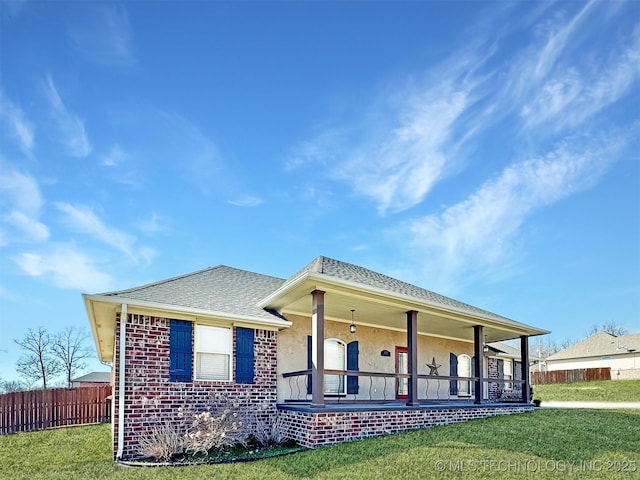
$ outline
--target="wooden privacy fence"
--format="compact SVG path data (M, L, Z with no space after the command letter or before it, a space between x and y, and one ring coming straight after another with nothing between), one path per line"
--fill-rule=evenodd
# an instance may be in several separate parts
M564 370L541 372L532 372L532 385L565 383L571 383L585 381L611 380L611 376L610 367L605 368L589 368L568 370Z
M111 385L103 386L68 389L63 388L17 392L0 395L0 434L5 434L23 431L30 431L56 427L109 421L111 410L110 405Z

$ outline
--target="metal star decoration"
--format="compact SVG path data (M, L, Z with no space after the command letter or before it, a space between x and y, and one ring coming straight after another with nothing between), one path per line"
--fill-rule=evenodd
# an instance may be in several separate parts
M436 364L435 357L432 357L432 363L430 364L426 364L430 370L429 375L439 375L438 370L439 367L441 367L441 365Z

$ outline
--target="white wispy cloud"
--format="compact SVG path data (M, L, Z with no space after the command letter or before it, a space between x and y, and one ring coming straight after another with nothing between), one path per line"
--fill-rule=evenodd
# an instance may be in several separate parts
M546 40L541 48L537 49L538 54L534 57L536 61L532 64L532 68L526 72L532 75L522 79L525 81L532 82L538 81L546 77L554 68L561 57L568 48L575 48L576 44L571 42L579 28L587 19L596 5L596 0L591 0L572 17L567 20L563 15L543 24L538 24L537 31L546 36Z
M138 167L129 152L124 149L116 142L108 152L100 157L100 165L105 168L105 177L114 182L135 189L143 187L145 175L140 174Z
M51 76L49 75L44 83L44 93L49 105L55 131L51 134L65 146L68 153L72 156L80 158L87 157L91 151L91 146L83 121L75 114L68 110L59 94L57 89Z
M29 240L37 242L41 242L47 240L49 237L49 228L38 220L28 216L22 212L14 210L2 218L7 222L12 225L20 231L24 233Z
M86 292L97 292L111 290L115 282L112 277L98 268L92 257L79 250L73 245L61 245L51 245L45 252L23 252L11 258L26 275L43 278L60 288L78 290Z
M122 5L102 3L89 3L80 6L79 11L80 15L69 23L67 31L73 47L82 57L91 62L96 63L102 66L115 67L129 66L135 63L136 59L133 38L133 31L126 8Z
M166 231L167 229L161 222L161 217L154 211L147 219L141 220L137 223L137 228L144 233L148 235L152 235Z
M399 212L422 203L434 186L462 170L471 163L469 153L479 149L486 133L499 124L505 124L522 138L532 135L556 142L629 93L639 78L638 27L630 40L619 42L622 48L612 51L593 49L589 43L592 39L589 35L603 18L614 23L616 13L600 1L578 6L573 13L544 8L532 8L529 14L516 17L507 9L502 12L509 20L509 28L503 28L503 15L492 21L479 21L482 30L473 29L474 41L464 42L454 50L449 58L403 85L400 81L370 102L373 106L351 125L338 123L320 130L313 137L294 146L285 164L285 171L291 171L312 163L323 168L326 175L351 184L355 192L374 200L380 213ZM509 37L516 33L529 37L529 43L514 51Z
M634 95L640 79L640 26L636 25L630 32L615 27L624 8L593 0L586 4L568 4L562 9L532 7L527 15L509 16L508 28L503 28L505 17L479 22L471 42L462 41L449 58L403 84L400 80L369 103L373 106L352 123L339 122L294 147L285 170L303 169L306 161L329 176L349 183L356 192L373 200L381 213L398 212L419 205L431 213L394 228L410 234L400 240L403 251L408 241L413 246L412 265L425 270L433 280L440 272L444 289L480 278L510 275L523 266L523 227L533 214L597 183L637 135L637 126L607 115L612 108ZM464 177L463 185L471 185L471 192L460 196L454 205L437 210L423 202L434 186L480 161L483 167ZM514 34L520 41L512 44Z
M617 154L626 143L624 137L612 134L597 139L581 137L562 142L556 149L541 157L528 159L508 166L499 175L485 183L465 200L447 208L440 213L414 220L408 227L412 238L411 244L424 269L430 273L430 278L443 289L450 291L453 287L479 278L502 274L518 260L521 227L528 217L540 209L588 188L597 182L615 160Z
M258 206L264 203L264 201L262 198L254 196L243 196L241 197L227 200L226 203L236 206L243 207L253 207Z
M101 157L101 165L105 167L113 167L120 166L129 156L118 144L114 144L109 152Z
M347 139L347 132L343 129L333 128L329 127L324 129L319 129L316 135L310 140L302 141L293 147L286 160L284 166L285 171L290 172L308 164L318 164L323 165L336 161L344 148L344 144Z
M33 124L26 116L23 110L8 99L0 88L0 125L4 125L3 131L7 133L12 139L16 141L19 148L26 156L31 157L34 146L35 128Z
M622 49L603 53L606 58L600 60L600 64L607 67L594 70L592 62L583 64L573 63L567 60L558 67L558 72L545 78L543 82L523 96L531 100L524 103L521 112L524 121L523 128L532 129L542 125L551 126L557 131L583 123L607 107L615 103L630 92L640 77L640 28L636 28L627 41L621 45Z
M5 227L2 234L2 244L6 245L17 239L22 241L39 242L47 240L49 233L48 227L40 221L41 211L44 202L36 178L17 170L7 163L0 161L0 217Z
M451 159L459 147L458 130L469 121L464 116L476 100L475 90L479 87L479 83L469 83L467 76L467 56L446 70L446 78L440 76L432 86L421 88L413 86L402 91L390 93L388 98L373 102L384 104L379 111L367 112L359 124L350 128L343 126L330 128L317 134L313 139L304 141L294 147L285 165L285 170L291 171L311 163L323 165L330 176L351 184L356 192L377 202L379 213L394 212L405 210L421 202L437 182L446 177L460 165Z
M408 99L406 110L400 113L398 125L387 132L380 143L369 146L352 156L342 168L340 174L344 178L352 178L356 192L376 199L380 212L405 210L421 202L437 182L446 175L446 168L449 155L448 148L455 122L468 106L469 98L468 92L461 89L444 87Z
M135 247L136 240L135 237L115 228L107 226L91 209L83 206L75 206L65 202L56 202L55 205L58 210L65 214L64 220L67 226L76 232L88 235L102 243L111 247L123 253L132 259L136 259L139 254Z

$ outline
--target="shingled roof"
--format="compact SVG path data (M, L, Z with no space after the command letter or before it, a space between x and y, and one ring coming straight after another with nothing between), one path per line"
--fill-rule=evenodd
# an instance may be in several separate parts
M401 295L430 304L502 322L519 323L508 318L453 299L363 267L323 256L319 256L287 280L221 265L130 289L100 294L102 296L122 297L130 300L138 300L189 308L268 319L272 319L275 312L258 307L261 301L278 290L283 289L304 274L313 274L376 289L390 294Z
M633 334L618 336L612 335L606 332L599 332L552 355L547 358L548 361L561 360L565 359L610 356L630 353L636 351L640 351L640 334Z
M430 304L502 322L519 323L508 318L453 299L414 285L362 267L323 256L319 256L306 266L288 279L280 288L284 289L289 283L293 282L299 277L308 273L316 274L377 289L392 294L406 296Z
M278 288L286 280L274 277L220 265L180 276L125 290L99 294L106 297L121 297L130 300L136 300L179 307L191 308L228 314L269 319L273 319L276 314L256 306L260 300Z

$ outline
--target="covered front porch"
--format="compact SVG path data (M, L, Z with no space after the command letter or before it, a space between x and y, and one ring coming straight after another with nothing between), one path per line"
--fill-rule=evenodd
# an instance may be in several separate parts
M402 404L410 406L436 402L456 402L480 404L502 401L530 403L528 335L520 335L480 323L472 324L468 319L438 318L434 312L420 312L416 310L381 312L380 305L375 308L352 297L351 304L358 304L359 309L347 309L346 319L326 314L337 307L327 307L326 298L333 298L338 305L346 302L337 295L328 296L325 291L315 290L310 293L310 315L291 314L288 318L292 319L295 327L280 335L279 350L282 354L279 359L278 398L280 403L306 405L318 408L335 404ZM518 339L522 358L509 369L509 375L500 374L488 345L489 339L514 338ZM375 310L379 316L367 315L367 323L355 316L355 312ZM296 365L301 366L303 359L300 352L306 352L306 369L290 369Z
M546 332L362 268L322 258L293 277L259 306L281 312L292 325L278 334L277 381L277 407L288 432L304 445L313 446L496 415L524 412L533 408L530 399L528 338ZM519 360L510 363L507 370L488 348L488 343L517 339L521 354Z

